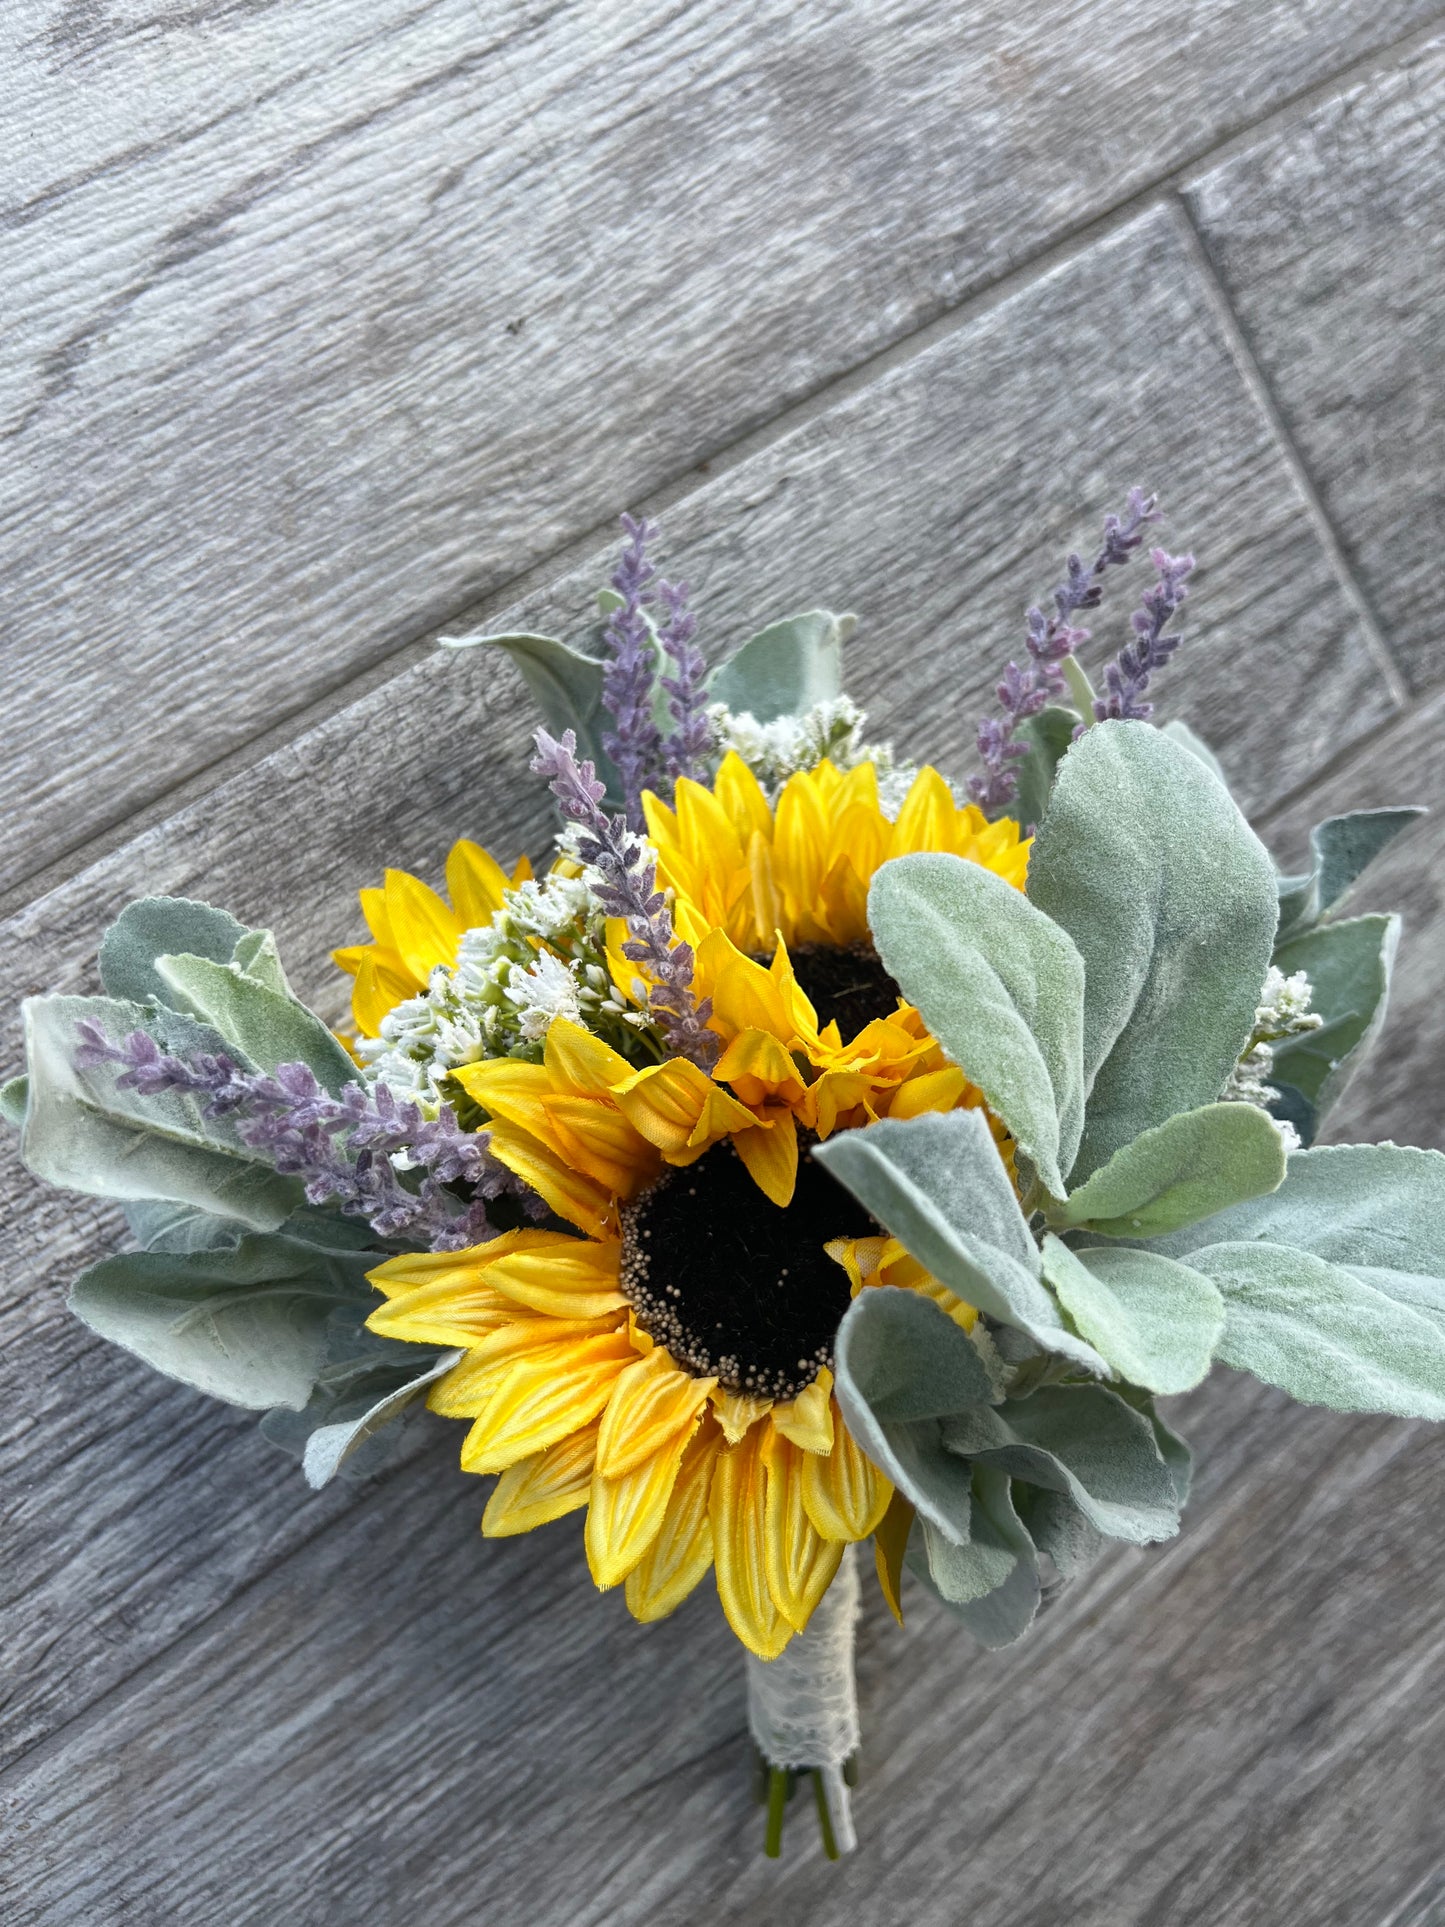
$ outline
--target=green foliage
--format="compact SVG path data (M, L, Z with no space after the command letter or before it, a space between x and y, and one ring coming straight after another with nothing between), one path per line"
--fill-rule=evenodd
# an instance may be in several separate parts
M1199 1383L1207 1374L1225 1323L1224 1301L1209 1280L1188 1266L1152 1251L1106 1246L1073 1250L1050 1233L1044 1243L1044 1274L1080 1332L1127 1382L1158 1393L1180 1393Z
M1280 942L1306 931L1342 900L1365 869L1397 835L1426 813L1421 807L1411 807L1358 811L1326 819L1311 831L1311 864L1305 874L1278 878Z
M1085 994L1084 965L1068 935L1022 895L984 867L942 852L903 856L879 868L869 892L869 926L883 963L935 1036L1004 1122L1052 1195L1061 1197L1083 1123L1082 1026Z
M151 1001L170 1005L172 998L156 969L156 959L165 954L188 953L222 964L232 961L238 945L254 934L229 913L205 903L184 898L152 897L129 903L101 938L98 960L102 984L109 997L141 1004Z
M1057 1229L1080 1228L1111 1237L1149 1240L1215 1214L1230 1205L1277 1189L1287 1172L1284 1142L1277 1125L1255 1106L1237 1103L1218 1103L1178 1114L1121 1148L1061 1205L1048 1211L1049 1220Z
M1220 761L1208 744L1183 721L1175 719L1161 725L1161 733L1186 750L1209 771L1226 790L1230 788L1226 774Z
M102 1261L78 1278L70 1295L70 1307L88 1326L167 1375L226 1402L253 1409L305 1406L326 1355L328 1322L339 1306L353 1305L361 1318L374 1297L364 1275L377 1261L376 1252L332 1251L289 1236L246 1234L233 1245L199 1250L126 1252Z
M1069 748L1081 718L1076 710L1059 705L1049 705L1035 715L1024 720L1015 730L1014 739L1029 752L1014 765L1017 781L1016 797L1006 812L1024 826L1038 825L1043 819L1058 764Z
M308 1066L329 1093L336 1096L348 1083L359 1081L360 1072L326 1025L288 992L278 992L257 976L245 974L235 962L219 963L201 956L167 955L157 958L153 970L165 989L165 1002L211 1026L233 1052L238 1049L253 1066L272 1072L282 1063L301 1062Z
M258 1152L243 1144L229 1120L207 1118L195 1096L173 1090L145 1096L118 1087L116 1065L82 1069L75 1064L76 1025L92 1018L114 1041L139 1028L151 1032L163 1049L186 1053L231 1051L235 1048L214 1030L176 1013L112 999L51 996L26 1000L23 1009L30 1091L21 1139L21 1158L37 1176L68 1189L122 1200L167 1199L262 1230L273 1230L302 1202L299 1181L278 1174Z
M1276 1046L1269 1082L1282 1091L1298 1093L1299 1102L1285 1105L1307 1143L1338 1098L1383 1025L1400 924L1396 916L1371 915L1321 923L1277 947L1274 962L1287 973L1305 970L1312 986L1312 1010L1324 1018L1323 1026Z
M1030 864L1028 897L1072 937L1085 965L1083 1060L1090 1097L1075 1175L1087 1178L1123 1146L1169 1117L1215 1101L1251 1034L1258 995L1271 955L1276 915L1275 876L1267 854L1218 780L1186 749L1144 723L1108 722L1089 730L1062 761Z
M842 648L857 625L854 616L812 610L768 625L713 671L708 682L710 696L736 713L750 712L760 724L807 711L819 703L837 698L842 692Z
M883 1120L866 1130L839 1133L812 1154L936 1277L968 1303L1027 1334L1039 1344L1094 1372L1107 1369L1095 1350L1068 1330L1040 1277L1041 1259L985 1120L975 1111L927 1114L911 1120Z
M503 649L511 658L540 709L547 729L557 736L570 727L576 734L579 756L592 761L612 807L619 807L620 781L614 764L602 748L602 737L613 726L602 697L604 664L599 657L579 652L558 639L525 633L468 636L444 639L445 646L457 649L485 645Z
M28 1102L29 1078L22 1074L7 1080L0 1088L0 1118L16 1128L23 1127Z
M376 1469L394 1448L402 1428L397 1422L417 1408L428 1388L462 1358L461 1351L440 1351L378 1338L363 1327L352 1329L345 1315L333 1317L332 1355L321 1369L307 1406L300 1412L276 1408L261 1421L265 1436L300 1458L308 1485L317 1490L341 1472L358 1477Z

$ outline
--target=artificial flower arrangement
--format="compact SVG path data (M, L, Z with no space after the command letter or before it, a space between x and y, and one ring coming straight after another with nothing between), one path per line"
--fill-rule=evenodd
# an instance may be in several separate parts
M965 790L868 742L841 675L852 619L815 611L772 624L707 675L686 588L656 574L653 527L628 520L623 556L583 646L531 634L464 638L508 650L545 712L533 769L550 784L563 824L540 874L459 841L446 861L447 898L399 870L360 896L373 941L335 954L354 979L354 1034L339 1038L291 992L270 934L189 899L133 903L101 941L102 997L38 996L25 1004L27 1071L2 1092L28 1167L49 1183L123 1201L136 1244L80 1277L70 1303L86 1324L176 1379L265 1416L262 1429L300 1454L310 1484L372 1464L409 1407L466 1420L462 1468L494 1478L481 1531L515 1535L584 1508L588 1567L644 1623L667 1616L708 1576L743 1647L770 1853L798 1779L811 1775L827 1852L853 1845L848 1788L860 1736L852 1664L861 1541L900 1621L906 1570L988 1648L1023 1637L1044 1601L1116 1540L1142 1546L1178 1532L1191 1457L1154 1402L1200 1383L1217 1358L1311 1403L1445 1417L1445 1156L1393 1145L1309 1148L1382 1019L1398 920L1340 913L1356 875L1418 811L1360 811L1319 825L1307 874L1279 876L1204 745L1180 724L1154 728L1145 689L1172 652L1192 559L1151 550L1154 577L1097 695L1077 655L1107 579L1130 563L1158 509L1137 489L1090 562L1071 555L1050 612L1029 610L1024 666L1008 665Z

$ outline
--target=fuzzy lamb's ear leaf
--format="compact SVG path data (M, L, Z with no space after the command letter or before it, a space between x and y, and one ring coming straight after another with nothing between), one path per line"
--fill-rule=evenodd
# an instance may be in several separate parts
M137 900L128 905L105 933L99 946L98 961L102 982L109 997L143 1004L152 999L165 1005L171 1000L155 966L159 956L184 952L222 963L230 962L237 947L251 932L227 911L187 898L156 897Z
M1102 1534L1140 1545L1171 1537L1178 1531L1179 1507L1173 1480L1147 1416L1101 1385L1049 1386L995 1408L977 1406L939 1421L945 1447L960 1457L1007 1472L1015 1479L1066 1494Z
M1432 1150L1385 1144L1319 1147L1289 1155L1285 1183L1273 1194L1246 1202L1163 1239L1157 1248L1193 1263L1192 1253L1210 1245L1254 1241L1296 1247L1336 1265L1374 1267L1438 1279L1445 1278L1445 1154Z
M303 1472L311 1489L321 1489L375 1437L412 1407L428 1388L461 1360L465 1353L457 1350L436 1354L412 1348L417 1354L412 1363L384 1368L348 1386L348 1396L335 1402L329 1417L310 1432L303 1449Z
M1022 825L1034 825L1042 821L1058 764L1071 745L1080 720L1077 711L1060 705L1048 705L1034 716L1023 720L1015 730L1014 741L1024 746L1028 753L1014 765L1017 785L1014 801L1006 811Z
M266 929L250 930L237 942L231 960L235 968L267 989L281 996L295 997L282 966L273 933Z
M1161 733L1184 748L1212 774L1228 792L1229 786L1227 776L1218 758L1209 746L1186 723L1176 719L1162 724Z
M1009 1478L991 1468L978 1466L973 1475L971 1534L965 1544L951 1543L925 1522L916 1554L910 1552L910 1565L984 1646L992 1650L1013 1643L1028 1631L1037 1612L1041 1592L1034 1543L1016 1510Z
M1178 1114L1121 1148L1059 1207L1049 1211L1049 1221L1058 1229L1084 1228L1108 1237L1145 1240L1167 1234L1245 1200L1276 1190L1286 1175L1286 1156L1282 1134L1271 1118L1255 1106L1239 1103L1219 1103Z
M1214 1244L1192 1254L1190 1263L1215 1281L1226 1304L1226 1327L1217 1352L1224 1362L1281 1388L1297 1399L1345 1411L1375 1411L1436 1420L1445 1418L1445 1320L1389 1294L1360 1274L1299 1249L1263 1242ZM1388 1280L1392 1274L1376 1271L1373 1280Z
M575 732L579 756L592 762L614 805L621 793L617 769L602 747L603 736L612 726L602 698L604 665L600 658L581 653L556 639L527 633L471 635L441 639L444 647L458 649L486 645L503 649L511 657L538 706L548 729L556 736L570 728Z
M278 1174L257 1151L243 1144L229 1120L205 1118L195 1097L173 1090L145 1096L119 1087L114 1065L81 1068L76 1064L77 1027L82 1019L95 1020L113 1041L145 1029L166 1049L214 1054L231 1048L217 1033L179 1014L108 999L51 996L26 1000L22 1007L31 1089L20 1146L22 1160L35 1174L60 1187L120 1200L167 1199L259 1229L273 1230L303 1201L299 1180Z
M1102 1374L1107 1368L1094 1350L1067 1329L1040 1278L1039 1254L987 1125L977 1111L961 1110L902 1120L883 1120L865 1130L838 1133L812 1155L868 1209L930 1272L966 1302L1025 1333L1042 1346Z
M735 713L749 712L761 724L804 712L822 702L836 699L842 691L842 649L857 624L854 615L812 611L777 621L758 633L712 672L708 684L710 696Z
M209 1025L232 1047L238 1048L255 1066L273 1072L281 1063L304 1063L333 1097L361 1074L329 1029L294 996L278 993L235 965L188 954L157 957L154 970L165 987L167 1003Z
M1180 1393L1203 1381L1224 1327L1224 1304L1212 1281L1192 1268L1151 1251L1114 1247L1089 1247L1074 1251L1050 1233L1044 1242L1044 1273L1076 1326L1126 1381L1158 1393Z
M1277 912L1275 873L1267 853L1217 779L1188 751L1145 723L1108 721L1090 729L1063 760L1029 864L1028 897L1072 938L1085 963L1084 1074L1090 1087L1086 1125L1074 1175L1085 1179L1124 1145L1174 1114L1213 1102L1247 1043L1272 949Z
M1082 1027L1085 995L1084 964L1069 937L1023 895L991 872L952 854L936 852L902 856L879 868L867 898L869 927L884 965L951 1058L958 1063L1017 1141L1051 1194L1061 1198L1083 1124Z
M1274 962L1285 972L1306 971L1312 988L1312 1009L1326 1020L1321 1027L1275 1046L1269 1082L1299 1092L1306 1102L1310 1129L1306 1140L1342 1094L1351 1076L1379 1034L1386 1012L1390 980L1400 932L1400 919L1394 916L1372 915L1321 924L1278 947Z
M29 1079L23 1074L10 1079L0 1086L0 1118L16 1128L23 1127L28 1101Z
M1343 899L1376 856L1426 811L1416 805L1401 808L1359 811L1325 819L1311 831L1311 864L1303 875L1279 878L1279 940L1301 934Z
M235 1246L179 1253L156 1251L126 1252L102 1261L78 1278L69 1297L72 1310L95 1332L131 1351L159 1371L218 1399L250 1409L305 1406L325 1357L328 1321L339 1304L368 1302L372 1294L365 1277L377 1254L326 1252L314 1245L277 1235L246 1235Z

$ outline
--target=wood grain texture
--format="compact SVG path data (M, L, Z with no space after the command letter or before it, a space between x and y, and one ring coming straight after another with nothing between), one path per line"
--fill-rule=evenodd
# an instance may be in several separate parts
M1445 357L1441 348L1439 296L1445 281L1445 37L1438 37L1205 173L1187 189L1188 203L1330 516L1393 645L1417 689L1438 683L1445 674L1436 606L1445 515Z
M911 1590L907 1632L896 1632L870 1587L860 1666L866 1738L858 1857L839 1869L821 1864L806 1811L796 1811L783 1864L764 1862L744 1769L740 1655L710 1596L697 1596L672 1622L640 1629L587 1581L575 1520L518 1541L483 1543L475 1531L483 1491L439 1450L379 1487L358 1515L321 1534L227 1614L7 1777L1 1795L18 1827L0 1888L11 1927L81 1920L335 1927L413 1919L507 1927L849 1920L989 1927L1166 1923L1183 1927L1363 1927L1432 1871L1440 1855L1435 1788L1445 1765L1445 1713L1429 1684L1445 1631L1437 1489L1445 1436L1401 1423L1311 1413L1227 1373L1191 1399L1186 1415L1207 1467L1187 1534L1170 1548L1115 1556L1013 1653L984 1656Z
M1432 18L1439 0L1221 0L1184 12L1137 0L1102 8L1082 0L980 0L963 14L906 0L677 4L588 0L199 0L13 0L0 23L0 105L9 137L0 211L0 278L12 297L0 391L0 562L8 665L0 888L64 852L602 520L1292 96Z
M1308 516L1203 304L1170 213L1149 214L677 504L668 517L677 564L698 584L712 646L738 640L772 614L821 602L863 614L849 680L883 732L955 769L966 766L974 720L1002 659L1018 645L1021 606L1046 590L1065 547L1090 541L1099 515L1136 476L1166 476L1180 531L1204 556L1170 699L1215 737L1234 730L1244 789L1260 808L1288 794L1328 746L1386 721L1393 712L1348 604L1314 538ZM4 1578L18 1669L7 1720L10 1750L33 1742L264 1569L298 1533L296 1476L252 1437L248 1423L158 1383L74 1327L59 1292L96 1250L97 1214L39 1191L4 1142L1 1204L12 1231L0 1299L20 1402L2 1491L35 1493L13 1510ZM452 837L472 833L508 857L545 841L545 804L524 770L532 710L505 664L442 651L34 905L0 932L0 990L7 1064L15 1060L14 1012L23 993L83 982L101 929L131 895L157 890L213 898L251 922L274 923L298 988L338 1015L341 981L324 962L330 945L358 934L353 890L392 861L436 877ZM1291 635L1290 665L1261 711L1242 721L1237 690L1238 652L1265 632ZM606 565L602 555L509 613L508 626L575 625ZM1125 633L1126 586L1096 622L1098 656ZM144 1452L111 1449L120 1431L146 1442ZM1405 1133L1422 1128L1413 1109L1396 1121ZM84 1373L84 1419L71 1387ZM124 1504L112 1480L123 1461Z

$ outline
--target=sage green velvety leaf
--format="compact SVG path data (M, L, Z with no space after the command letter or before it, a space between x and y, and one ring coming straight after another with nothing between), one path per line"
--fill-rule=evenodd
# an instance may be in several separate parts
M460 1361L464 1354L455 1350L436 1355L418 1351L419 1367L402 1382L380 1392L365 1409L351 1416L337 1416L315 1428L305 1442L302 1463L308 1485L319 1490L349 1461L386 1426L398 1419L423 1395L428 1387Z
M1110 1387L1115 1393L1147 1418L1153 1429L1157 1446L1174 1484L1176 1499L1181 1511L1188 1499L1192 1484L1193 1454L1188 1442L1170 1428L1157 1411L1154 1394L1123 1382Z
M250 930L237 943L231 959L232 964L245 975L278 995L295 997L282 966L273 933L267 929Z
M311 1069L324 1089L334 1096L361 1076L359 1070L324 1023L291 994L280 994L235 965L187 955L158 957L154 969L166 988L166 1002L210 1025L231 1046L238 1047L255 1066L273 1072L282 1063L301 1062Z
M22 1006L31 1094L21 1138L21 1158L35 1174L61 1187L120 1200L167 1199L259 1229L274 1230L303 1199L298 1180L280 1175L240 1140L231 1121L206 1119L193 1096L169 1091L146 1097L118 1087L114 1065L81 1070L74 1062L77 1024L85 1017L98 1022L114 1042L136 1029L147 1029L169 1048L215 1052L227 1049L225 1039L183 1016L104 998L46 997L27 999Z
M842 691L842 647L857 625L854 616L813 610L775 622L751 638L736 653L712 671L708 684L710 697L736 713L750 712L761 724L806 711L819 703L836 698Z
M1279 1387L1296 1399L1345 1411L1375 1411L1436 1420L1445 1418L1445 1329L1413 1307L1392 1298L1346 1268L1296 1248L1257 1242L1212 1245L1194 1253L1190 1263L1214 1279L1225 1300L1227 1317L1218 1355L1224 1362Z
M221 1218L190 1205L148 1199L129 1202L123 1208L128 1227L139 1249L175 1252L201 1251L235 1246L246 1233L247 1227L235 1219Z
M1096 1562L1106 1548L1107 1540L1066 1495L1031 1485L1015 1484L1013 1494L1018 1516L1039 1554L1049 1557L1062 1580L1069 1581L1081 1576Z
M1150 1250L1092 1246L1073 1251L1050 1233L1044 1242L1044 1273L1077 1328L1124 1379L1158 1393L1178 1393L1192 1388L1206 1377L1224 1325L1224 1304L1213 1283L1199 1272Z
M1090 729L1063 759L1029 865L1029 899L1072 936L1086 971L1083 1046L1088 1115L1074 1175L1081 1182L1142 1132L1216 1099L1251 1034L1258 997L1271 956L1277 911L1275 873L1263 847L1217 779L1188 750L1145 723L1109 721Z
M998 1468L1018 1480L1065 1493L1101 1533L1133 1543L1148 1543L1173 1536L1178 1531L1178 1505L1173 1481L1147 1417L1101 1385L1048 1386L999 1407L975 1407L939 1422L945 1447L961 1457Z
M1308 1100L1316 1120L1322 1120L1375 1040L1384 1021L1392 969L1400 932L1400 919L1394 916L1371 915L1325 923L1277 947L1274 962L1286 973L1306 971L1313 990L1312 1009L1326 1020L1321 1027L1275 1047L1270 1083L1294 1087Z
M1041 1345L1101 1374L1107 1369L1093 1349L1068 1330L1041 1279L1038 1252L987 1124L977 1111L962 1110L902 1120L883 1120L863 1130L842 1132L814 1150L814 1157L935 1276L972 1306L1025 1332Z
M1017 780L1016 795L1006 812L1024 826L1035 825L1042 821L1058 762L1068 749L1080 720L1078 711L1059 705L1049 705L1034 716L1026 719L1016 728L1014 740L1024 746L1028 753L1013 765Z
M1280 1128L1261 1109L1243 1103L1218 1103L1175 1115L1120 1149L1048 1216L1055 1228L1087 1228L1106 1236L1141 1240L1157 1237L1212 1215L1232 1204L1277 1190L1285 1176L1286 1154Z
M17 1128L23 1126L28 1101L29 1079L23 1074L6 1081L0 1088L0 1119Z
M1208 744L1183 721L1175 719L1162 725L1161 733L1185 749L1212 774L1226 790L1230 788L1226 774L1218 758Z
M1311 831L1311 860L1309 869L1300 876L1281 877L1278 882L1280 906L1279 941L1302 932L1344 899L1360 875L1391 841L1427 811L1415 806L1401 808L1359 811L1325 819Z
M171 997L155 966L159 956L185 952L223 963L230 962L238 944L251 934L230 912L187 898L155 897L137 900L128 905L104 934L97 954L101 979L108 996L143 1004L152 999L165 1005Z
M973 1474L971 1531L964 1545L952 1543L925 1521L919 1540L925 1577L939 1596L986 1646L994 1648L1011 1643L1027 1630L1037 1610L1040 1593L1035 1546L1015 1509L1008 1476L980 1465Z
M70 1296L71 1309L92 1329L140 1357L159 1371L227 1402L252 1409L305 1406L326 1354L328 1321L339 1303L371 1300L365 1273L376 1261L376 1253L327 1253L310 1244L275 1235L247 1235L233 1247L184 1252L126 1252L102 1261L77 1279Z
M1052 1195L1061 1197L1083 1123L1082 1025L1085 989L1083 963L1068 936L1016 890L988 870L951 854L934 852L901 856L878 869L869 892L868 925L886 968L951 1058L958 1063L1008 1128Z
M849 1428L867 1454L915 1506L921 1516L958 1544L967 1540L971 1510L969 1469L941 1446L937 1415L955 1411L991 1395L987 1372L962 1330L935 1304L921 1295L888 1287L869 1287L859 1294L844 1317L835 1342L835 1389Z
M570 728L575 732L579 756L592 761L614 804L621 793L617 769L602 747L602 736L613 726L602 697L604 664L600 658L577 651L557 639L525 633L472 635L442 639L443 646L456 649L487 645L502 649L511 657L538 706L548 729L556 736Z
M1244 1203L1162 1240L1159 1249L1193 1263L1191 1253L1209 1245L1257 1240L1297 1248L1339 1265L1367 1266L1445 1279L1445 1154L1432 1150L1384 1144L1320 1147L1290 1154L1285 1182L1274 1194Z

